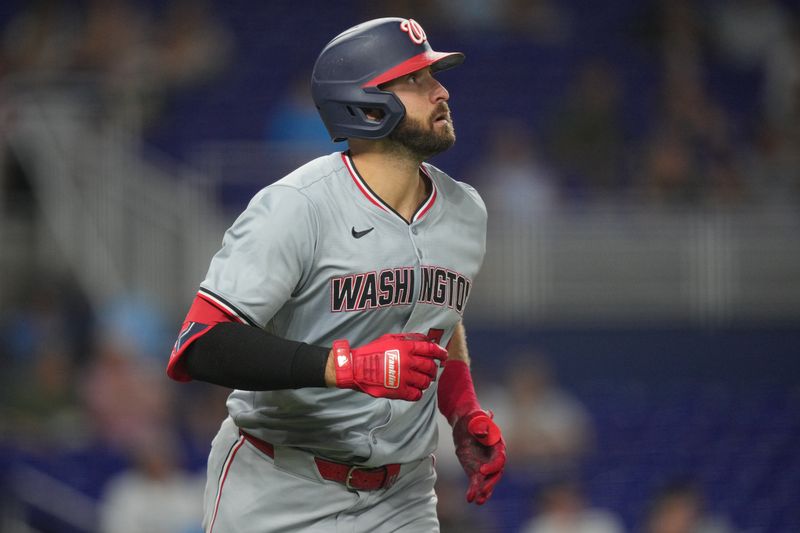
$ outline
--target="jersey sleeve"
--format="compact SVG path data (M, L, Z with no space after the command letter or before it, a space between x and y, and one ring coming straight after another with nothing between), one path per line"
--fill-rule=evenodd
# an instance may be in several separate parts
M474 202L476 208L480 214L481 218L485 221L487 218L487 209L485 203L483 199L476 189L472 186L466 183L462 182L458 182L458 183L464 191L467 196Z
M316 211L308 198L295 188L279 185L273 185L261 191L224 235L222 247L212 260L206 277L199 290L218 305L254 326L264 327L291 296L309 274L315 252L318 233L318 223Z
M313 259L318 231L316 213L308 199L294 188L283 186L270 186L256 195L245 210L225 233L222 247L212 259L208 272L187 315L172 351L166 373L176 381L190 381L182 356L190 345L219 322L239 322L262 328L291 296L307 274Z

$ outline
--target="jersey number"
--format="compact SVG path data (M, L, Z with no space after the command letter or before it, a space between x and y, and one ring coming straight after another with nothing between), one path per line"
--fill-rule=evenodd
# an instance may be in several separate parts
M437 344L440 344L444 331L443 329L432 328L428 330L427 336L429 339Z

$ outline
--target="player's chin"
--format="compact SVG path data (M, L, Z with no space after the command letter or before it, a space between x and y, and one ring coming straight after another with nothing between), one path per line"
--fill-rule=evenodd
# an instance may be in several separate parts
M448 148L452 147L455 144L456 138L455 132L451 126L450 129L446 131L444 138L446 142Z
M439 120L441 121L435 121L432 127L434 135L444 144L448 144L450 146L455 143L456 137L454 128L451 122Z

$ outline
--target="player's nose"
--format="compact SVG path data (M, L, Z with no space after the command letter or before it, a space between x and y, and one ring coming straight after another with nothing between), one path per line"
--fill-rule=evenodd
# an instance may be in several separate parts
M434 86L431 92L431 99L433 103L437 103L441 101L445 101L445 102L449 100L449 92L438 80L434 79Z

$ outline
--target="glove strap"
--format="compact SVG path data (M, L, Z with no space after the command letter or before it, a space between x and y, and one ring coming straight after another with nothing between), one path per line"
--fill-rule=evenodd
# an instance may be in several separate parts
M475 391L469 367L464 361L454 360L448 360L440 377L437 394L439 410L447 419L451 426L455 424L461 416L481 410Z
M346 339L335 340L332 346L334 361L334 367L337 387L342 388L353 388L355 384L352 362L351 351L349 343Z

